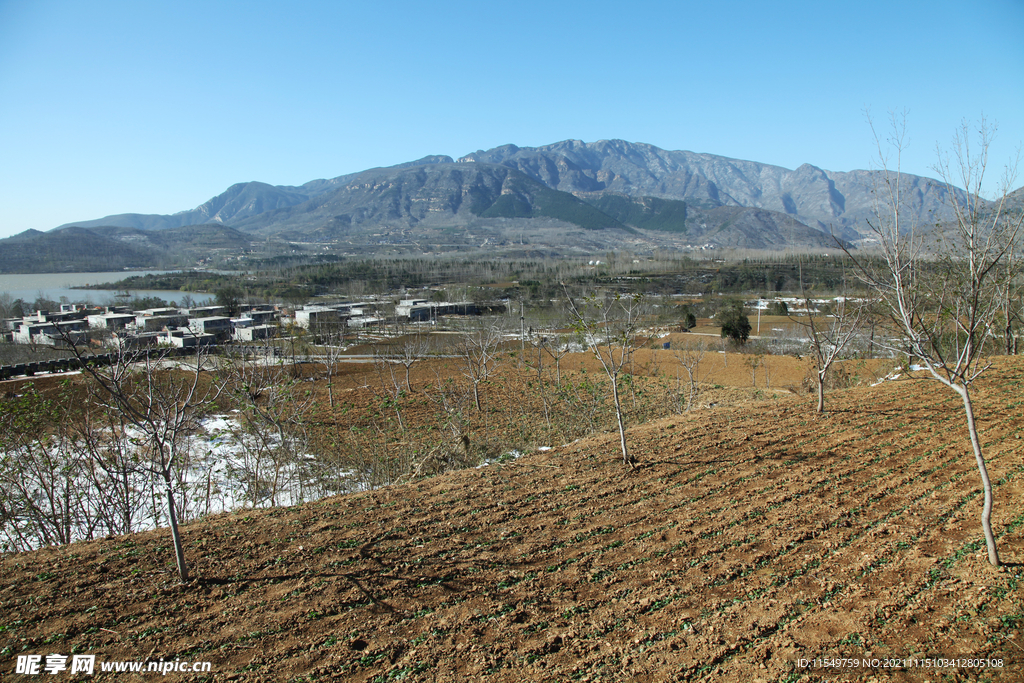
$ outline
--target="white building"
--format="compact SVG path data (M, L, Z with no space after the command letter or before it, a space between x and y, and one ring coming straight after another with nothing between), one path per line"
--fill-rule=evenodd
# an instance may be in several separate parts
M87 316L87 320L90 328L94 329L115 330L123 329L128 325L136 323L136 316L131 314L112 313L108 312L101 314L96 314Z
M341 322L343 318L337 309L329 307L315 306L301 309L295 311L295 324L306 329L320 325L329 324L337 324Z
M251 325L244 327L236 327L233 331L233 338L238 341L247 342L257 341L269 339L276 337L279 329L277 325Z
M194 318L189 318L188 322L188 326L195 334L211 334L219 338L226 338L230 335L232 327L230 318L222 316L210 316L212 317Z
M162 334L161 342L180 348L189 348L213 344L216 340L213 334L194 333L190 328L179 328L174 330L170 330Z

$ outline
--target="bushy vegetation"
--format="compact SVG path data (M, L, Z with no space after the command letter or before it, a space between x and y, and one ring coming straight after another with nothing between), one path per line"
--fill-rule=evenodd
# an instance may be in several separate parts
M720 312L719 319L721 327L721 336L740 344L745 344L749 338L752 327L746 314L743 309L742 303L735 302Z
M702 261L689 255L669 252L639 259L628 253L605 253L596 267L583 258L545 259L395 258L359 258L315 257L274 258L253 262L254 270L242 281L237 275L195 271L146 275L95 286L102 289L163 289L213 293L225 287L241 287L248 299L301 303L313 296L329 294L355 295L398 292L403 289L457 285L472 287L487 286L491 296L508 296L543 301L557 297L562 282L591 287L613 287L622 292L650 294L700 294L801 293L801 278L806 291L813 295L837 292L846 287L850 294L865 293L849 279L850 260L839 256L770 256L733 262ZM500 290L493 287L498 284L507 285Z
M606 193L587 201L604 213L616 219L622 223L643 229L686 234L687 204L683 201L648 197L636 198Z
M474 212L485 218L529 218L544 217L557 219L590 230L614 228L630 231L622 222L568 193L551 189L517 172L511 172L506 182L507 186L491 205L483 209L483 202L479 200L473 205Z

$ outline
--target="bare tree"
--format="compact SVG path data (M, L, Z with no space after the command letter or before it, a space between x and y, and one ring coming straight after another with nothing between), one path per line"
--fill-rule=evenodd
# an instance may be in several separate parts
M629 453L626 440L624 416L620 397L619 382L636 347L637 336L646 307L642 295L617 295L606 297L591 296L577 302L566 292L569 309L577 329L583 336L589 349L598 360L610 381L624 464L630 467L634 466L634 461Z
M301 473L299 469L299 454L305 421L313 402L313 394L304 383L296 379L274 355L270 346L252 347L253 352L222 359L218 373L220 386L226 391L239 411L241 432L242 476L246 491L246 502L254 506L280 504L282 493L290 487L297 490L297 497L302 498Z
M752 387L756 390L756 382L757 372L762 364L765 352L764 348L753 344L743 356L744 362L750 371L752 379Z
M535 333L531 326L529 335L529 339L531 347L536 350L536 363L532 363L537 373L537 384L541 397L544 408L545 422L549 428L551 427L550 410L551 406L548 394L548 386L549 382L545 379L544 372L545 368L544 363L544 356L548 349L549 339L547 336ZM510 410L514 402L509 402Z
M1008 168L1003 180L1000 199L990 203L981 198L993 130L982 121L977 134L977 147L972 149L972 134L966 121L955 134L952 163L941 151L936 169L945 184L945 194L954 218L941 235L934 263L924 264L923 237L907 207L908 195L900 169L900 158L905 146L905 117L892 116L888 148L894 156L893 165L876 133L883 171L871 228L879 244L883 266L877 269L864 259L853 259L865 280L874 288L903 339L898 350L918 359L933 379L958 394L962 400L971 444L984 489L984 503L981 519L990 563L997 567L1000 563L990 521L993 503L992 487L977 431L970 389L989 366L990 334L1001 308L1001 267L1020 232L1022 216L1008 213L1005 202L1016 168Z
M699 337L695 342L688 343L681 348L675 348L672 352L682 368L686 372L688 380L688 390L685 408L685 412L689 412L692 408L699 395L700 365L707 353L707 340Z
M405 379L406 389L411 392L411 368L430 354L431 346L427 338L418 333L411 337L405 337L396 347L391 347L389 355L391 359L403 366L405 370Z
M1012 245L1006 257L1004 266L1002 296L1002 317L1005 355L1018 355L1018 330L1024 318L1024 287L1019 280L1023 264Z
M561 334L554 332L544 345L545 349L551 357L555 364L556 382L556 387L561 387L561 379L560 364L562 359L574 349L572 335Z
M90 484L101 522L106 534L125 534L139 531L149 510L146 493L152 486L152 476L144 468L143 454L134 446L128 421L120 412L106 410L87 401L81 419L73 421L72 436L80 461L87 464L88 470L87 480Z
M82 538L91 538L97 523L96 506L90 491L82 485L85 478L87 463L76 456L73 442L66 431L71 416L69 402L45 397L31 388L16 398L7 400L0 416L0 531L5 539L1 545L9 550L23 551L53 544L66 544Z
M328 392L329 406L333 409L335 405L333 379L345 354L344 340L345 340L346 320L326 321L318 319L314 327L314 342L319 345L317 351L324 366Z
M500 364L499 347L505 336L504 321L500 318L496 320L479 326L474 329L461 333L456 343L456 352L462 359L462 372L472 385L475 406L477 411L482 411L480 396L480 385L485 382Z
M93 363L69 336L65 340L92 380L89 386L93 399L108 411L118 411L124 418L127 425L137 433L145 454L143 468L161 480L165 488L168 520L180 579L188 582L189 574L178 527L178 510L175 500L174 486L180 486L187 476L183 469L189 460L189 434L198 430L200 419L221 391L208 379L208 353L200 347L192 356L179 359L172 358L169 349L149 350L134 350L123 347L113 353L108 366Z
M801 294L806 312L806 319L790 315L790 319L802 327L807 340L810 345L816 374L817 395L818 399L816 413L823 413L825 406L825 387L827 376L833 364L859 332L865 315L866 305L863 301L850 300L846 297L837 297L820 315L816 305L804 290L801 267Z
M300 356L304 361L310 350L309 343L308 330L292 321L281 328L287 335L289 350L289 354L291 358L291 372L294 378L298 378L302 375L299 365Z
M383 348L379 345L373 347L373 355L374 367L378 377L377 385L384 394L383 407L392 407L396 415L400 430L405 432L405 424L401 410L401 401L406 395L406 390L396 369L397 362L389 348ZM374 393L378 391L375 386Z
M424 385L423 394L436 410L435 428L438 438L436 442L424 448L424 452L412 466L410 473L413 477L426 476L464 467L474 464L470 443L469 429L470 425L467 414L470 392L465 386L449 377L443 376L441 370L434 367L435 380Z

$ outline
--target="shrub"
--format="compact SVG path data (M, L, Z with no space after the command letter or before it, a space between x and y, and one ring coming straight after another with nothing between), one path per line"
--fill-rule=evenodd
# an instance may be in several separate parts
M727 337L736 342L741 344L745 344L749 337L751 329L751 325L747 316L743 311L742 304L736 303L721 312L720 316L721 326L721 335L723 338Z

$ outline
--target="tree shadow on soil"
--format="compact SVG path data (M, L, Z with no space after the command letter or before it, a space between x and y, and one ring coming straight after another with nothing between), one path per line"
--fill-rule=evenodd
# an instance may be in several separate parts
M381 539L377 539L359 547L360 558L371 563L376 567L347 572L312 571L307 570L297 573L253 576L249 577L197 577L195 584L202 586L239 585L259 584L268 582L273 584L313 577L322 578L333 577L345 580L358 590L376 606L390 612L396 611L394 607L380 596L387 591L384 586L374 586L373 583L401 584L413 587L428 585L437 585L450 592L458 592L461 588L457 579L458 574L457 567L450 566L449 571L440 575L424 572L412 574L402 572L396 564L387 562L371 552L373 546ZM343 602L340 606L355 607L359 603Z
M691 459L679 460L662 459L641 461L637 462L632 471L637 472L655 467L660 465L687 466L709 464L723 464L736 462L734 458L723 458Z
M831 415L848 414L856 416L865 414L889 416L896 416L905 413L905 411L893 408L880 408L862 407L858 406L853 408L830 408L826 407L824 413L811 413L817 417L827 417Z

